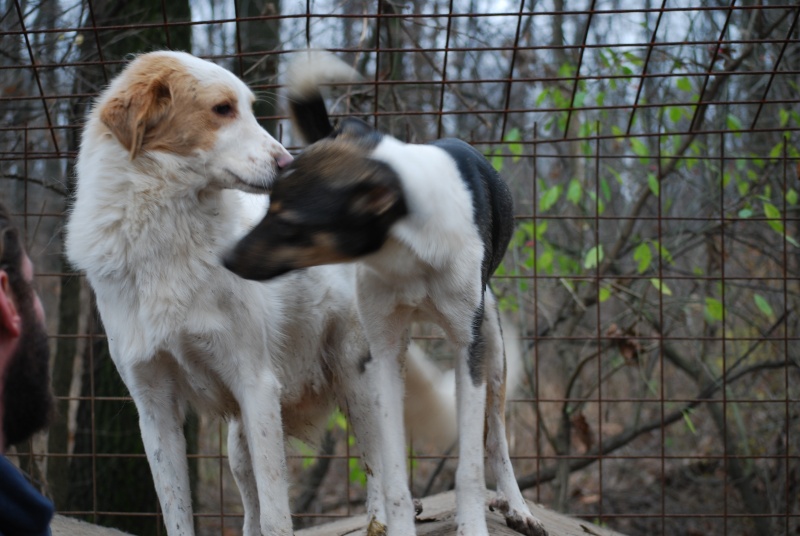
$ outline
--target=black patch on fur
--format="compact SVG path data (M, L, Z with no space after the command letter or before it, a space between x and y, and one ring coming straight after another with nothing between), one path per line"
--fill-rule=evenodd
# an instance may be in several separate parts
M486 382L486 343L482 333L482 326L484 319L484 297L482 294L480 304L474 314L472 322L472 341L469 347L468 364L470 376L475 387L479 386Z
M463 181L472 194L474 214L474 220L484 244L484 255L482 263L482 286L485 287L489 279L502 261L513 232L513 201L509 188L496 171L481 153L464 141L449 138L431 142L431 144L445 151L455 160Z
M315 92L305 96L295 96L290 101L290 111L294 125L298 130L302 138L308 143L313 143L327 137L332 133L334 129L331 123L323 97L319 92Z
M344 118L330 135L331 138L336 139L353 140L366 150L365 154L368 153L378 145L385 135L362 120L355 118Z
M373 359L371 353L367 353L366 356L359 360L358 365L358 370L360 374L364 374L366 372L366 368L367 366L372 360Z
M384 135L363 121L356 118L346 118L340 121L336 127L332 124L322 95L318 91L306 95L293 97L290 101L290 112L294 126L306 143L312 144L324 139L346 138L356 140L368 149L376 146Z
M299 156L287 169L287 178L280 177L275 181L271 199L292 214L291 222L284 224L292 227L294 236L299 239L312 233L324 233L335 237L338 248L345 257L354 258L378 251L387 238L391 225L408 213L399 178L394 170L386 164L363 156L356 156L345 161L337 148L339 140L330 142L330 146L322 151L310 150ZM387 210L379 214L352 211L352 206L356 200L368 195L376 188L385 188L396 192L397 201Z

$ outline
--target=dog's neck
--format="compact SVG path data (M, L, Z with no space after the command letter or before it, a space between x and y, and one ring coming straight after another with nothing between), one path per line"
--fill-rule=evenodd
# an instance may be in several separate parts
M92 216L72 222L74 234L84 237L83 243L72 243L67 247L83 249L84 253L73 257L95 259L80 268L113 274L136 258L157 260L167 263L178 262L175 254L188 249L206 252L208 257L204 262L218 262L217 258L238 232L238 193L208 186L206 179L197 174L187 173L190 179L182 184L172 176L178 169L168 156L148 159L143 157L132 166L123 147L109 151L108 145L117 142L106 136L92 137L89 133L78 163L78 172L82 178L79 188L92 190L91 195L78 195L76 203L84 204L74 213ZM119 153L117 158L108 158L110 154ZM115 240L109 240L109 234L115 235ZM152 241L153 236L160 237L157 242ZM104 143L105 148L95 148Z

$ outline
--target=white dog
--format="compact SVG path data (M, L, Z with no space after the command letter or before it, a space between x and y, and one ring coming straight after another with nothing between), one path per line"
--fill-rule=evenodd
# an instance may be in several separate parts
M244 535L291 535L283 433L311 439L337 403L347 412L366 463L380 472L380 443L374 439L380 417L370 407L374 385L368 347L356 315L354 266L334 266L311 269L266 285L241 279L221 266L220 256L265 212L252 213L242 191L268 190L279 168L291 162L290 154L259 125L250 109L255 96L242 81L223 68L185 53L159 52L138 56L102 93L89 116L83 134L77 166L77 194L67 225L66 251L70 260L86 273L104 323L113 360L138 409L142 436L169 536L194 534L183 426L186 403L229 419L228 444L232 471L241 492L245 510ZM371 505L383 504L383 490L370 478L368 500ZM370 511L377 528L385 522L384 514L373 505Z

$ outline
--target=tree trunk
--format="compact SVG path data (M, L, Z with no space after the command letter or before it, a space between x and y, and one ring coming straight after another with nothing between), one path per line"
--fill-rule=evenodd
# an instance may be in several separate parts
M280 0L237 0L237 10L239 17L255 19L239 22L238 47L242 54L234 68L243 80L248 83L259 97L254 105L255 114L262 126L280 141L280 133L276 132L276 103L275 86L277 79L278 55L272 53L279 50L282 44L280 37L280 21L269 17L280 14ZM268 93L266 99L261 95Z

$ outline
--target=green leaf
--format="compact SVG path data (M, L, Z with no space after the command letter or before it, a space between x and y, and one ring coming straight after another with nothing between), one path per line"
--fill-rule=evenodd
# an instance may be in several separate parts
M526 248L527 252L522 263L525 268L529 270L533 269L535 264L535 252L533 248Z
M598 215L602 215L605 209L605 204L602 198L598 199L596 193L592 190L587 190L586 193L591 200L594 207L595 205Z
M537 241L541 240L548 228L548 221L544 220L542 221L536 221L534 224L534 231L533 235Z
M741 197L745 197L749 192L750 188L750 183L745 180L740 180L742 181L737 180L737 190L739 194Z
M764 212L766 217L774 219L780 219L781 215L779 209L772 204L764 201Z
M728 129L732 131L738 131L742 130L742 124L739 118L732 114L727 114L726 121Z
M491 164L498 173L502 172L503 168L504 158L498 154L494 154L490 160Z
M521 143L518 143L521 139L520 129L516 128L512 128L505 136L504 141L508 143L509 150L513 156L513 161L518 162L523 151L523 147Z
M585 91L578 91L575 96L574 103L573 102L574 107L579 108L583 107L587 95Z
M603 259L603 250L602 243L590 249L585 256L583 265L585 269L589 270L594 268L598 266Z
M636 66L641 66L643 63L643 59L631 52L623 52L623 57L624 57L631 63Z
M649 157L649 150L646 144L641 140L637 138L631 138L630 140L632 149L635 154L641 158L645 158Z
M611 296L611 290L609 287L605 286L601 286L598 290L598 299L600 303L602 303L608 300Z
M780 109L779 112L779 124L781 128L786 126L788 124L790 117L790 112L784 109Z
M348 460L349 470L349 479L351 483L361 485L362 487L366 487L367 476L366 473L359 462L358 458L351 458Z
M659 242L655 243L658 250L661 259L669 264L674 264L673 258L671 254L668 249Z
M579 204L581 200L583 191L582 187L580 183L577 179L572 179L568 185L566 197L568 201L569 201L575 205Z
M738 216L741 218L746 219L752 217L753 213L752 209L748 208L743 208L738 212Z
M652 259L652 251L650 246L647 242L643 242L635 248L633 256L634 260L638 263L637 268L637 273L644 273L650 266Z
M694 89L688 77L682 77L678 78L676 84L678 89L687 92L692 92Z
M718 300L714 298L710 297L705 297L705 310L706 316L710 319L714 321L722 321L724 317L724 307L722 303Z
M690 414L691 410L687 409L682 411L683 418L686 425L692 434L696 435L697 431L694 425Z
M677 123L683 116L683 113L680 107L675 106L667 107L667 112L670 119L673 123Z
M343 430L347 430L347 421L345 415L341 411L337 410L331 416L329 420L329 427L334 428L332 427L337 427Z
M798 201L798 193L795 189L791 188L787 191L785 198L786 196L786 201L791 205L797 205Z
M648 173L647 177L648 185L652 193L658 198L660 194L660 184L654 173Z
M774 317L774 312L772 308L768 302L765 298L758 294L754 294L754 301L759 310L766 316L770 318Z
M558 74L561 77L569 77L573 76L576 67L569 63L564 63L559 67Z
M545 191L543 196L540 199L540 211L544 212L550 209L558 200L561 194L562 189L561 185L554 185Z
M661 279L657 278L651 278L650 281L653 286L663 294L668 296L672 296L672 291Z
M546 89L540 93L537 98L535 102L535 103L537 107L541 107L547 98L549 94L549 91L550 90Z
M623 184L623 180L621 174L612 168L611 167L607 167L607 171L608 171L612 174L619 184Z
M600 178L600 190L604 199L610 202L611 198L611 190L608 181L604 178Z
M780 157L784 149L784 144L783 142L779 142L772 148L769 154L769 157L773 159Z
M774 205L768 202L764 201L763 206L765 216L768 218L767 223L774 231L780 234L783 234L784 230L783 224L780 220L781 216L780 210Z
M732 172L727 170L723 172L723 176L722 185L723 187L727 187L730 183L732 179Z
M537 261L537 266L539 270L544 271L549 273L552 270L554 261L554 254L552 250L547 249L538 256Z
M515 142L521 140L521 136L520 129L515 127L509 130L504 137L504 141L509 142Z

